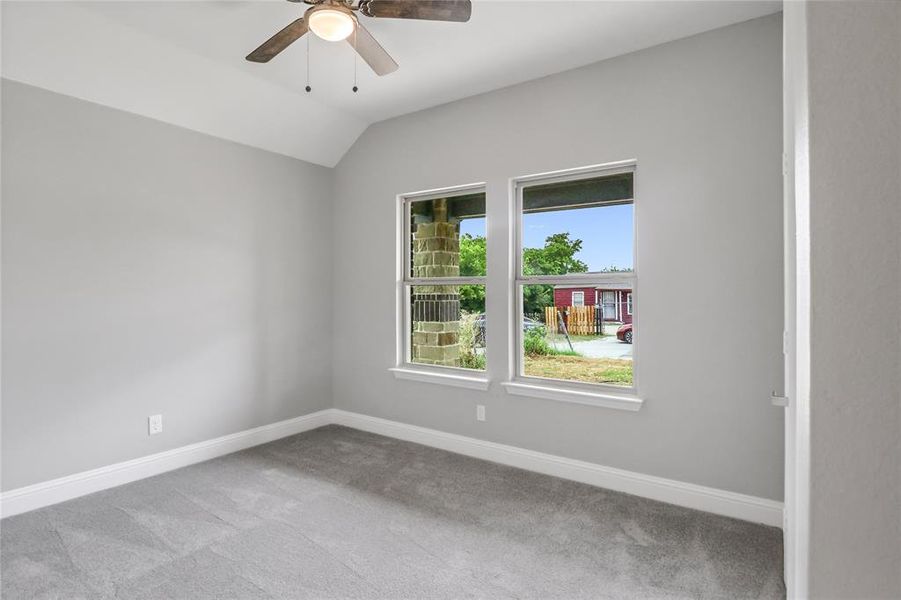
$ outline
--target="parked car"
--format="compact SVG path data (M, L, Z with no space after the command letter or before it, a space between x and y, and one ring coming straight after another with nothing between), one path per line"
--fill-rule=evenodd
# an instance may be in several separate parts
M633 340L633 327L631 323L629 323L621 326L617 329L616 336L619 340L629 344L631 344Z
M484 345L485 341L486 317L485 313L480 313L475 320L475 325L477 329L477 343ZM523 317L523 331L527 332L531 330L538 329L543 327L542 323L528 317Z

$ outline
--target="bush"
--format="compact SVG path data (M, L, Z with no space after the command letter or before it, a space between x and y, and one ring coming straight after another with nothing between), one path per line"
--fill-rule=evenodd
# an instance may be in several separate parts
M528 355L549 355L555 352L548 343L545 336L545 329L543 328L533 328L525 331L523 339L524 353Z
M553 347L547 342L546 335L546 331L544 327L538 327L524 331L523 344L524 353L529 356L573 356L578 357L582 355L572 350L560 350Z
M486 359L484 354L476 354L465 349L461 349L461 367L471 369L482 370L486 370Z
M461 367L479 370L485 370L486 366L486 359L484 354L480 354L476 352L478 333L478 328L475 321L478 315L477 313L471 313L464 311L461 313L459 339Z

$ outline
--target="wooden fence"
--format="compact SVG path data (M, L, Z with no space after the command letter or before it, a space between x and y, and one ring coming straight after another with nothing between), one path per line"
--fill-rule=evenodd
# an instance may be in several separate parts
M551 307L545 307L544 321L548 333L563 333L561 326L561 320L568 333L576 335L601 335L603 331L603 311L601 307L589 306L572 306L563 308Z

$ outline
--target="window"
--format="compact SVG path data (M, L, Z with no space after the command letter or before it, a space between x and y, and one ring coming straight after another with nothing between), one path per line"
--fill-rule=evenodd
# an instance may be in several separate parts
M633 316L637 280L634 251L634 162L526 177L514 181L507 220L496 227L503 231L507 222L513 239L512 270L487 272L486 192L482 184L398 196L397 359L393 370L396 377L488 390L486 343L492 335L486 312L486 293L503 294L504 286L513 301L493 319L508 318L509 380L501 382L509 393L637 411L643 402L637 397L635 360L637 316Z
M484 371L486 367L485 349L487 328L485 315L486 263L485 188L477 187L405 197L401 199L403 231L401 261L402 276L399 281L399 300L402 305L399 366L411 365L453 373L462 371Z
M633 189L634 165L601 168L526 178L517 182L515 188L516 265L514 287L516 303L511 309L515 317L514 379L523 383L541 385L542 380L580 390L612 385L619 392L634 390L635 384L633 349L634 334L624 335L633 325L623 323L623 294L628 294L628 314L632 311L631 298L635 288ZM573 291L568 299L564 288L595 289L594 305L585 306L584 291Z
M605 290L602 294L602 300L603 320L615 320L617 317L616 293L611 290Z

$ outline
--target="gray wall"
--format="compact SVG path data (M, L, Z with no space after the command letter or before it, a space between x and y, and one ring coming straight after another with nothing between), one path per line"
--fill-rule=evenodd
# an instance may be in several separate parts
M329 241L331 170L5 80L2 84L2 332L2 488L6 490L211 438L315 411L331 405L329 366L330 287ZM164 433L148 437L147 415L164 414Z
M783 414L769 403L771 390L782 390L782 360L781 15L774 15L371 126L338 166L334 207L334 336L333 387L336 407L631 470L774 499L782 499ZM638 159L636 220L638 225L639 310L641 323L640 392L647 404L635 413L506 395L499 385L506 372L506 270L508 262L507 202L509 177L631 158ZM488 353L492 390L481 392L396 380L388 373L395 356L395 196L400 193L484 181L488 184L489 266ZM476 403L487 404L487 422L475 422Z
M782 413L768 404L769 391L781 389L782 269L780 154L781 99L779 14L375 125L362 137L335 172L8 81L3 81L2 247L3 255L3 490L14 488L333 406L659 476L777 499L782 497ZM395 194L483 180L488 183L490 296L489 337L506 339L507 187L511 176L637 158L641 336L640 392L647 404L638 414L506 395L496 383L504 378L507 348L498 341L488 347L492 389L485 393L392 379L394 354ZM164 434L147 437L146 416L164 414ZM474 404L488 404L488 422L476 423Z
M811 450L810 593L813 598L901 598L901 396L901 137L901 3L812 3L808 6L811 274Z

